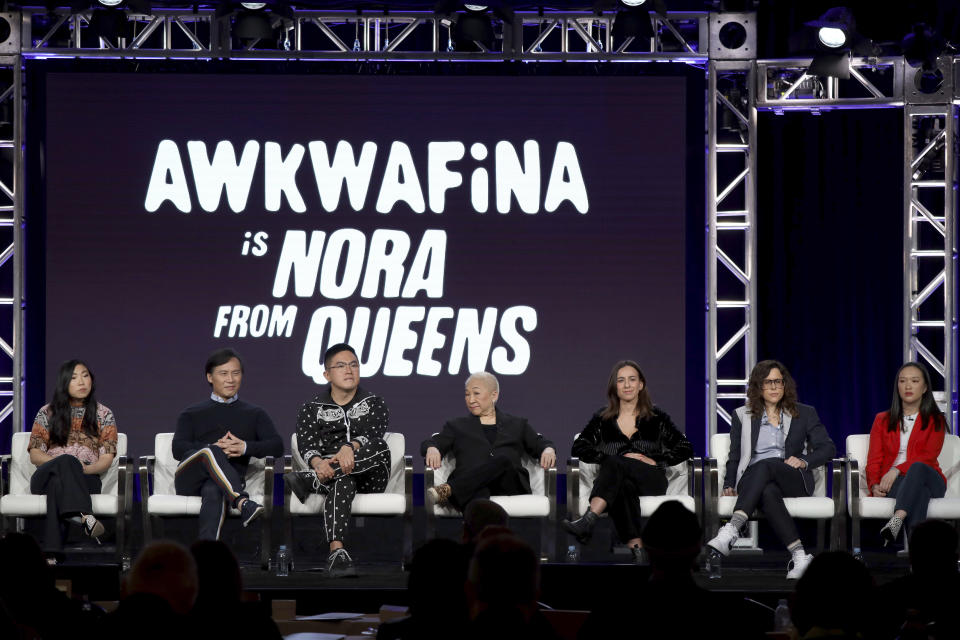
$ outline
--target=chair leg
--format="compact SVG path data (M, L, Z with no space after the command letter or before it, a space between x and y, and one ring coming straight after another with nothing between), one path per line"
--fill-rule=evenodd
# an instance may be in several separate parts
M852 518L851 523L851 544L853 552L856 553L861 549L861 543L860 536L861 538L860 525L860 518Z
M412 545L413 529L412 516L409 511L404 513L403 518L403 542L401 567L405 568L408 563L412 561Z
M260 565L262 570L268 571L270 567L270 561L272 549L272 532L273 520L272 515L261 518L261 544Z
M817 544L816 548L818 552L823 552L825 549L825 521L821 519L817 519Z

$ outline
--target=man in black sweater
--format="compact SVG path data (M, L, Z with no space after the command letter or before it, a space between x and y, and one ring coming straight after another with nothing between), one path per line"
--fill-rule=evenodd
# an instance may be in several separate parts
M228 507L238 508L245 527L262 514L263 507L252 500L244 490L246 472L250 457L283 456L283 443L271 419L263 409L239 399L238 394L243 372L242 360L233 349L222 349L212 353L205 364L206 377L213 390L209 399L186 408L179 417L173 441L173 456L180 462L174 479L177 495L202 496L199 518L199 539L218 539Z

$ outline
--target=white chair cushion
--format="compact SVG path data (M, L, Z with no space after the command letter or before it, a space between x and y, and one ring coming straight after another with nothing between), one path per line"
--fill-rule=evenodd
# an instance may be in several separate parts
M716 459L719 478L719 489L722 490L725 480L726 466L729 458L730 442L730 433L719 433L713 435L710 440L710 454L712 458ZM811 497L821 497L826 496L826 465L815 468L812 472L815 484L813 493Z
M371 494L357 494L352 502L351 513L356 516L371 515L403 515L406 510L406 496L392 493L373 493ZM291 495L290 515L316 515L321 513L326 497L320 494L313 494L308 497L306 504L302 503L295 495Z
M834 514L834 507L833 500L829 498L813 496L814 497L784 498L784 503L790 516L795 518L812 519L832 518ZM731 517L737 498L733 496L720 496L718 500L718 514L722 517Z
M46 515L46 496L30 494L30 480L37 467L30 461L28 450L30 432L18 432L13 435L11 446L10 487L9 494L0 498L0 513L10 516L22 517L41 516ZM118 479L119 457L125 455L127 450L127 437L125 433L118 433L118 451L111 465L105 473L101 475L101 494L92 494L93 510L96 515L116 515L118 511Z
M960 437L950 434L946 434L938 462L947 479L947 490L944 498L932 499L928 506L927 516L931 518L948 519L960 519ZM847 457L857 461L860 478L860 513L862 518L889 519L894 513L895 500L891 498L869 497L866 476L866 466L869 447L869 434L854 434L847 437L846 442ZM850 486L850 473L846 479L848 494L848 511L852 514L853 493Z
M403 515L406 510L405 484L404 480L405 460L405 439L403 434L394 432L385 432L384 440L390 450L391 466L387 487L384 493L357 494L354 498L351 509L351 513L358 516L369 515ZM320 493L309 496L305 505L295 495L291 495L290 515L316 515L321 513L326 497ZM295 470L307 470L307 465L300 455L297 445L297 437L295 432L291 437L292 464Z
M507 513L509 517L521 518L544 517L548 516L550 512L550 502L546 496L530 495L514 495L512 496L491 496L490 500L501 506ZM452 518L462 518L462 513L451 507L435 507L434 512L437 517Z
M541 517L548 516L550 512L550 503L546 495L544 484L544 470L539 466L539 461L524 453L521 457L522 467L527 470L531 489L531 495L500 496L491 496L490 500L502 506L510 517ZM434 473L434 486L445 483L456 467L456 461L453 455L449 453L442 458L441 465ZM451 507L441 507L434 505L434 514L438 517L462 517L462 513Z
M181 496L176 494L174 482L176 470L179 463L173 456L172 451L173 433L158 433L155 438L154 490L147 503L148 514L160 516L182 516L199 514L201 500L200 496ZM246 473L244 489L253 501L263 504L264 500L265 474L265 460L261 458L251 458ZM238 516L240 512L232 507L227 515Z
M691 511L695 510L694 498L689 495L689 467L687 462L683 462L665 469L668 485L664 496L644 496L640 498L641 514L650 514L664 502L668 500L678 500ZM600 468L599 464L581 462L580 461L580 470L579 514L585 513L588 507L590 495Z

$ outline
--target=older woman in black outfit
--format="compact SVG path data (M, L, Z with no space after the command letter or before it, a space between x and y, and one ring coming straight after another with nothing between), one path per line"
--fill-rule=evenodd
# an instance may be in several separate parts
M618 535L633 551L635 562L646 562L640 535L640 519L639 496L664 494L667 487L665 468L677 464L693 456L692 446L683 434L677 430L668 414L653 405L646 387L646 381L637 363L625 359L615 364L610 374L607 391L608 401L607 407L597 412L574 442L572 454L587 463L600 464L600 469L590 497L589 510L577 520L563 522L564 528L582 543L588 541L599 516L606 511L612 519Z

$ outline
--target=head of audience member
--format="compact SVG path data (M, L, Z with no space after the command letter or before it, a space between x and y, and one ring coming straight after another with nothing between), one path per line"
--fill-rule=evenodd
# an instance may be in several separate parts
M518 614L527 621L536 612L539 593L539 559L531 547L511 533L498 531L496 527L487 527L480 537L469 566L466 588L470 617L474 619L486 612L511 615Z
M96 407L95 387L95 377L92 370L84 361L73 359L64 362L60 365L55 386L50 404L50 420L49 431L52 444L66 445L72 426L72 406ZM99 427L97 423L97 411L85 411L81 427L85 433L96 439L99 437Z
M360 370L359 359L355 350L349 344L341 343L330 346L323 355L324 370L323 376L330 384L332 389L340 393L350 394L355 391L359 384L360 378Z
M462 539L463 543L475 543L481 532L488 526L507 528L508 524L508 514L500 505L488 499L476 499L469 503L463 513L463 524Z
M206 378L211 387L212 392L221 398L226 399L233 397L238 393L241 384L243 373L243 365L242 358L234 349L224 348L215 351L210 354L205 365L205 372Z
M655 575L690 575L695 561L702 548L702 531L695 515L678 501L672 500L661 504L650 517L643 531L644 548L648 551Z
M775 406L792 416L796 416L798 398L796 382L783 364L775 360L763 360L755 365L748 380L747 397L747 404L752 415L763 415L766 405Z
M6 602L12 614L17 615L16 606L11 606L16 602L41 598L44 591L54 586L54 578L39 546L32 536L23 533L9 532L0 541L0 562L5 576L16 576L16 579L0 580L0 599Z
M214 609L222 605L235 604L241 601L242 581L239 565L233 553L224 542L217 540L201 540L191 544L190 551L196 564L198 581L198 589L196 601L196 608Z
M174 612L182 615L190 612L197 598L198 584L197 566L191 554L184 546L172 541L156 541L146 546L135 560L126 582L126 595L149 594L157 596L166 601Z
M463 588L467 571L466 563L459 544L452 540L437 538L427 542L415 552L412 560L408 585L410 601L410 612L414 617L426 620L448 620L452 622L464 622L467 617L466 603Z
M471 373L465 383L465 402L469 412L474 416L483 417L495 416L495 406L499 396L499 382L493 374L485 371Z
M864 565L845 552L825 552L816 556L797 583L791 610L793 622L802 636L814 627L842 632L846 635L852 636L862 633L868 629L871 616L870 607L873 602L874 585L871 576Z
M916 576L932 578L956 574L958 570L958 532L949 524L941 520L930 519L920 523L911 532L909 540L909 554L912 571Z
M621 403L625 403L627 406L634 405L636 414L642 418L649 416L653 408L652 400L648 390L645 377L637 363L632 360L622 360L614 364L608 379L607 392L608 405L602 412L600 416L604 419L614 418L620 414Z

